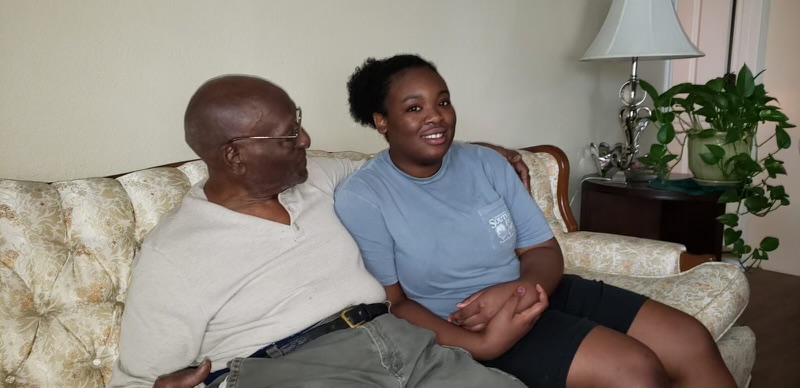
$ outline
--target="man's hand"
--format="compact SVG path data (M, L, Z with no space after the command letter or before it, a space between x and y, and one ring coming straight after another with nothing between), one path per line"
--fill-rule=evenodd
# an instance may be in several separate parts
M478 359L489 360L496 358L505 353L525 335L529 332L549 304L546 294L541 286L536 285L535 290L528 292L523 289L514 293L504 304L492 320L486 325L486 329L481 334L483 343L479 352L473 355ZM537 302L527 309L518 313L514 311L525 293L537 294Z
M521 155L515 150L508 149L503 147L488 143L480 142L472 142L475 144L490 148L497 152L507 159L507 160L518 174L522 182L529 192L530 190L530 183L529 170L527 166L524 162Z
M521 155L515 150L511 150L503 148L504 151L507 152L506 158L512 166L519 176L523 184L526 188L529 193L531 191L530 182L529 169L523 160ZM502 154L504 152L497 151Z
M535 285L522 281L514 281L495 285L479 291L473 294L463 301L456 305L457 311L448 316L448 321L457 324L470 331L480 331L484 329L488 323L498 312L510 298L517 294L520 289L528 289L532 291L535 289ZM521 295L515 309L515 313L519 313L532 306L539 300L536 292L526 292Z
M207 358L196 368L188 368L168 374L159 376L155 382L154 388L192 388L202 383L209 374L211 369L211 363Z

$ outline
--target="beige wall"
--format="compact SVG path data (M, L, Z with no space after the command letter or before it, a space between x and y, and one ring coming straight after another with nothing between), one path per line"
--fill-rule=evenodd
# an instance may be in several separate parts
M592 171L583 149L590 142L622 140L616 121L618 87L627 78L628 63L582 63L577 61L602 23L611 0L468 0L408 0L400 2L382 0L214 1L112 1L0 0L0 177L33 180L57 180L112 174L195 157L182 140L182 114L189 96L205 79L225 73L249 73L264 76L282 85L304 109L304 121L317 149L375 151L385 147L381 137L354 124L348 115L344 85L351 71L368 56L386 56L401 52L417 52L437 63L449 84L459 116L458 138L465 140L488 140L512 147L548 143L562 147L572 160L574 177ZM643 64L641 75L657 83L664 63Z
M797 41L800 31L796 18L800 13L800 2L793 0L771 0L769 7L769 22L767 35L764 83L768 92L778 100L784 111L794 124L800 124L800 52ZM788 207L782 208L764 218L748 217L745 232L745 240L757 242L765 236L770 235L780 238L780 246L778 250L770 254L770 260L763 263L762 268L796 275L800 274L800 129L794 128L788 131L792 139L792 147L778 155L778 159L784 161L788 175L780 179L793 203Z
M727 60L732 0L715 0L711 1L695 0L679 0L677 4L677 12L682 25L690 40L706 55L702 57L673 61L671 71L671 85L687 82L694 83L704 83L725 73ZM691 174L688 165L688 158L681 158L674 167L673 173ZM669 146L670 151L679 155L683 145L674 140Z

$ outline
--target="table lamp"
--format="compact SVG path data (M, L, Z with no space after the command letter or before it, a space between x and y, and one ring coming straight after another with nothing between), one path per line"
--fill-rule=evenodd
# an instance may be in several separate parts
M610 152L611 163L619 170L614 180L623 180L619 175L624 174L625 181L647 181L656 177L652 172L633 168L639 151L639 137L649 124L650 108L641 105L647 96L646 92L638 87L637 66L639 60L662 60L700 57L704 55L688 38L681 27L672 0L613 0L603 25L591 45L579 60L584 61L631 60L630 79L623 84L619 91L619 96L623 103L619 116L620 124L625 135L625 142L616 144Z

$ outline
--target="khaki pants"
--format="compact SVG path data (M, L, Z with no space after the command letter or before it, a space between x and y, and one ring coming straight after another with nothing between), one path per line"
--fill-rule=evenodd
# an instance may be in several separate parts
M325 335L307 344L298 350L280 358L236 358L229 363L230 373L217 379L210 387L215 387L227 376L227 388L278 387L406 387L453 388L478 387L482 388L525 387L518 380L503 372L480 365L463 349L444 347L435 344L435 337L431 331L414 326L388 313L358 328L341 330Z

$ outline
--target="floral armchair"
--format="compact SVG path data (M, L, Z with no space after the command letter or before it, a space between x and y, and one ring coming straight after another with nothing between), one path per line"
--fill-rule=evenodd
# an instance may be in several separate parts
M682 245L673 243L602 233L579 231L568 204L567 185L569 177L568 161L563 151L553 146L536 146L520 150L530 169L532 194L548 220L563 250L566 272L598 280L640 293L692 315L705 325L715 339L726 364L731 371L739 387L749 386L750 374L755 361L755 334L747 327L734 325L749 301L749 285L743 272L735 265L716 262L702 264L681 273L681 258L688 258Z

